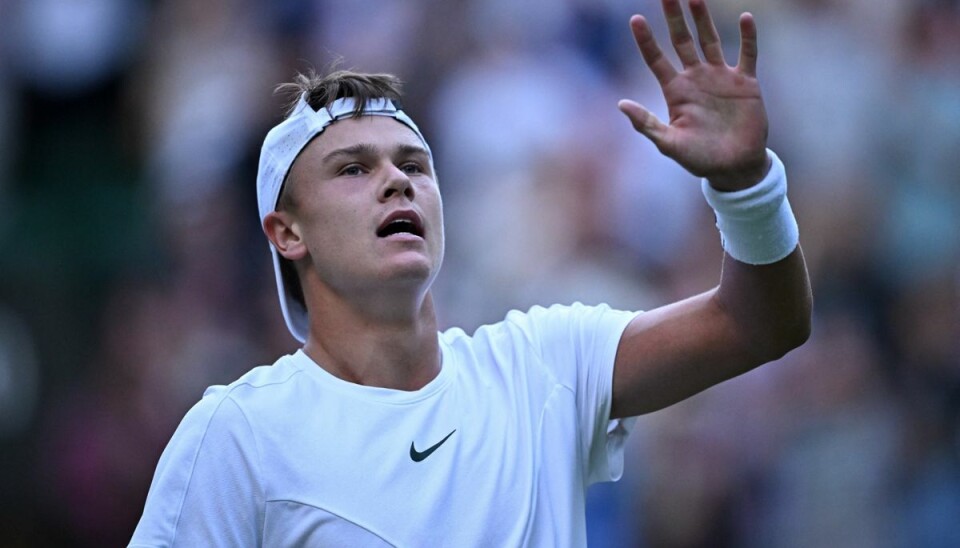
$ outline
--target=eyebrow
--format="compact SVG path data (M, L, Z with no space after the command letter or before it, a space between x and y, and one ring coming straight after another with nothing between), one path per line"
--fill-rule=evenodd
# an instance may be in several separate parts
M326 164L341 157L351 157L367 155L375 155L380 151L377 147L368 143L359 143L349 146L334 150L330 152L323 157L322 162ZM421 155L429 157L429 153L424 147L407 144L401 144L394 147L394 154L398 156L404 156Z

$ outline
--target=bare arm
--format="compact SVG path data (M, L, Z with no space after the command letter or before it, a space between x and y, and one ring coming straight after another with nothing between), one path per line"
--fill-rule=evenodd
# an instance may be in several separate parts
M773 264L752 266L725 255L720 284L711 291L639 315L628 326L620 342L614 368L612 417L632 416L658 410L779 357L804 342L809 335L812 298L802 253L798 246L789 256ZM740 16L741 53L736 67L726 65L716 30L703 0L689 0L703 55L702 61L684 19L679 0L662 0L672 42L684 68L678 72L661 52L643 16L631 17L631 27L643 58L662 87L671 118L666 125L642 106L626 99L619 104L637 131L649 138L663 152L695 175L706 178L714 189L725 191L741 190L759 182L771 168L766 152L767 120L756 74L757 41L755 24L749 13Z

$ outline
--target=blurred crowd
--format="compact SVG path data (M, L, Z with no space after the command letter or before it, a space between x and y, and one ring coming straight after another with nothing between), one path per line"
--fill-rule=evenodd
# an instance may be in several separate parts
M140 514L157 458L180 419L208 385L225 383L296 348L280 316L267 245L257 221L254 182L261 138L283 115L275 85L342 56L342 68L398 73L406 83L405 107L432 143L445 202L448 250L435 290L442 325L472 329L534 304L608 302L616 308L646 310L707 289L717 283L722 248L697 182L636 133L615 107L618 98L634 98L665 117L663 101L628 32L629 14L645 13L668 44L657 0L270 0L0 0L0 486L0 528L3 546L121 546L128 540ZM770 118L770 145L785 162L816 299L813 338L787 357L639 421L631 437L623 481L591 487L587 522L592 546L873 547L960 546L960 2L956 0L713 0L710 5L731 63L737 58L737 14L752 10L761 32L759 72Z

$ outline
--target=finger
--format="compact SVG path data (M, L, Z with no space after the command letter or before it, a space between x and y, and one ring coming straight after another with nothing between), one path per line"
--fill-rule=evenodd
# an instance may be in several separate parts
M723 54L722 47L719 35L710 15L704 0L690 0L690 7L697 30L700 45L704 55L705 60L709 63L715 65L725 65L725 60Z
M684 67L694 66L700 62L699 56L691 34L687 26L679 0L663 0L663 9L671 38L671 41Z
M676 76L677 72L668 59L663 53L656 41L651 30L644 17L635 14L630 20L630 26L639 49L645 62L660 84L664 86Z
M647 137L659 148L661 146L667 127L651 112L639 104L633 101L624 99L618 102L618 108L627 116L635 130Z
M757 29L753 16L749 13L745 13L741 15L739 22L741 39L740 48L740 54L738 64L738 69L743 73L749 76L756 76L756 69L758 53L757 38Z

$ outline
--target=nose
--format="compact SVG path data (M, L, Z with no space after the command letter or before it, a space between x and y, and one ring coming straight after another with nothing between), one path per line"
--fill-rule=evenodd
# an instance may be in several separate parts
M391 164L387 169L386 176L380 194L380 200L385 201L401 194L411 201L415 198L415 190L409 177L403 170L396 166Z

